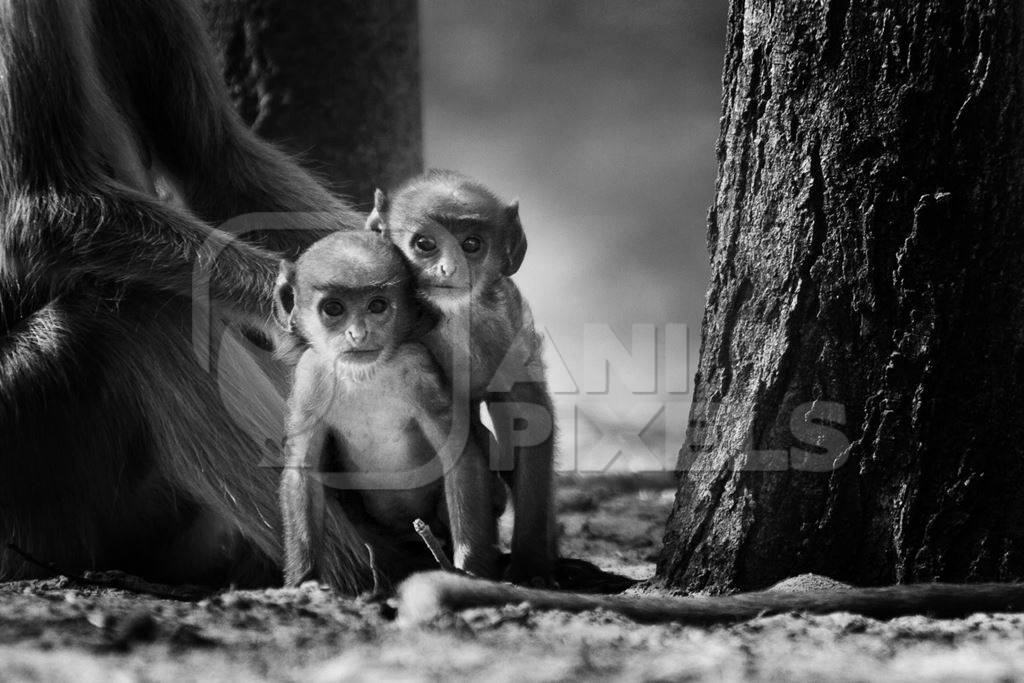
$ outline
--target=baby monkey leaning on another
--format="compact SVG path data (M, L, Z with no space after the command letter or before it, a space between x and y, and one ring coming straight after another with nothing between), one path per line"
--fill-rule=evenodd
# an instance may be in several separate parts
M394 580L416 567L409 552L404 555L396 539L412 534L412 521L419 516L435 527L450 527L455 566L478 576L493 576L497 571L496 522L492 474L472 434L452 435L452 408L438 368L424 346L415 341L425 316L415 299L407 266L396 249L379 235L361 231L341 231L316 242L294 263L283 260L275 294L277 316L298 358L289 406L286 442L287 460L281 483L286 560L285 579L290 586L312 578L331 582L352 572L352 565L366 560L365 541L371 544L387 578ZM324 524L341 524L345 532L330 537L347 539L344 548L324 548ZM329 489L344 503L325 505Z
M540 337L535 331L531 311L511 277L521 266L527 246L516 201L506 205L481 184L452 171L434 170L408 180L389 197L378 188L366 228L383 234L401 250L413 268L420 297L441 315L441 323L425 336L424 343L441 366L458 401L465 405L478 433L485 431L479 419L479 403L485 402L494 425L499 453L492 453L491 468L502 471L510 481L515 516L508 578L518 583L554 584L553 572L558 553L553 500L555 431L552 404L545 377Z

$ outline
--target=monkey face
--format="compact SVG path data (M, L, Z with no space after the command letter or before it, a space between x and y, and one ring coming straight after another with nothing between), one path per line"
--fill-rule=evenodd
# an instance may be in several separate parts
M345 365L367 369L379 362L388 360L408 336L415 322L417 308L413 298L407 266L394 246L377 234L352 231L340 231L322 239L310 247L296 263L283 260L275 292L275 313L284 331L308 344L314 351Z
M379 189L375 194L374 208L367 221L368 228L382 233L398 246L412 267L420 290L427 299L442 309L456 307L478 297L502 277L514 274L525 256L526 240L519 218L517 201L506 205L478 183L452 172L433 171L412 181L397 193L391 202Z
M300 304L304 312L300 323L313 347L326 355L336 358L339 363L355 366L368 366L392 356L403 335L403 312L402 307L404 288L391 287L359 289L328 288L313 290L308 300Z
M482 287L490 269L488 256L491 250L491 241L485 231L476 226L456 226L446 227L436 224L426 223L397 235L396 243L411 265L420 291L429 300L443 308L468 302L476 288Z

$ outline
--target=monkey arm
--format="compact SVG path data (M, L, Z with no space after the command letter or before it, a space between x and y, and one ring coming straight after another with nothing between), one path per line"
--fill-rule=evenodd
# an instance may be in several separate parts
M738 621L763 615L795 611L818 614L849 612L881 619L917 614L928 614L939 617L962 617L977 612L1003 612L1024 610L1024 584L918 584L870 588L847 588L825 591L791 592L770 590L725 596L672 598L668 597L581 594L526 588L440 572L413 575L399 587L399 619L406 624L423 624L443 613L472 607L499 606L525 602L538 609L557 609L572 612L603 609L618 613L640 622L653 623L675 622L697 624Z
M249 316L266 319L277 259L270 253L235 239L152 197L150 138L162 129L146 125L151 104L123 82L126 36L141 40L134 28L154 42L178 41L152 54L196 61L187 71L171 72L162 63L156 71L167 75L157 79L146 65L134 65L128 71L166 91L169 83L200 87L196 71L210 69L203 82L214 88L212 61L200 38L183 39L182 34L197 33L200 27L192 12L173 2L106 3L21 0L0 5L0 118L6 125L0 127L0 245L5 259L52 291L73 291L82 279L138 284L187 296L208 283L212 297ZM174 107L185 108L173 131L190 131L156 146L176 149L176 169L182 178L241 174L242 157L222 154L216 160L208 148L240 145L251 152L262 148L249 133L238 143L239 124L226 121L226 100L221 92L218 97L185 98ZM308 202L296 197L293 206L251 205L246 210L329 210L328 194L300 170L289 186L309 184ZM200 195L215 203L248 205L249 192L208 189L199 193L187 188L186 196ZM269 196L275 187L253 162L245 171L246 187L265 186ZM198 149L211 162L199 170L186 162ZM128 26L105 15L120 10L134 17ZM203 211L212 220L225 220L242 209L221 216ZM264 145L267 158L281 156ZM274 168L286 175L282 158ZM148 56L152 44L137 53ZM165 92L156 101L169 99Z
M8 224L3 245L10 259L22 265L21 270L57 281L61 289L71 289L83 276L120 284L141 284L174 294L208 296L256 318L265 319L269 314L272 288L277 272L277 258L272 254L207 225L182 212L127 189L120 189L107 181L93 192L64 196L57 200L42 199L20 201L17 213Z
M322 450L324 445L324 433L319 427L316 434L301 434L289 435L287 446L288 450L288 461L282 474L280 494L284 529L285 559L285 585L296 585L318 574L323 546L325 506L325 496L322 484L310 473L311 465L306 462L320 459L313 455L317 449Z
M285 585L296 585L307 579L318 576L324 551L325 500L324 486L316 475L323 470L328 427L322 417L314 411L318 408L317 374L307 353L296 370L296 380L290 404L286 443L286 461L282 476L280 490L285 550Z
M554 562L558 555L554 505L554 476L556 429L553 403L547 385L542 357L542 340L535 330L529 307L510 282L504 290L504 299L516 333L490 383L486 401L494 425L499 451L497 466L504 470L512 469L511 484L515 517L508 578L516 582L529 582L538 579L546 583L553 583ZM525 429L517 429L517 424L525 424Z
M552 572L558 554L554 496L554 477L556 430L553 404L546 384L536 382L515 384L503 398L511 403L514 410L530 411L527 417L528 430L521 436L511 432L512 420L499 420L502 429L498 435L499 443L503 438L507 447L514 450L514 468L512 476L512 490L515 521L511 546L512 551L508 577L517 582L530 581L538 578L546 582L553 582Z
M119 107L132 107L133 120L154 156L182 186L194 213L215 225L254 212L288 213L304 214L292 230L277 223L253 236L266 248L294 256L296 247L307 245L339 227L361 228L365 217L327 190L322 183L285 153L261 139L241 120L224 88L223 79L197 3L161 0L105 1L91 3L92 17L87 34L92 36L98 71L122 76L106 84ZM125 54L132 58L131 68L124 69ZM30 0L43 5L62 0ZM127 43L146 47L131 51Z
M296 368L294 388L289 402L290 410L286 441L287 461L281 478L280 499L284 532L286 585L296 585L307 579L317 578L351 596L368 589L373 585L373 572L364 536L348 516L342 504L333 498L327 498L322 476L326 461L331 412L333 408L331 374L320 367L314 351L303 354Z
M449 516L453 548L453 562L457 568L478 576L487 577L496 577L498 556L493 474L488 469L486 456L471 431L466 440L464 448L442 459L444 470L444 493Z
M354 595L370 588L373 582L373 573L367 548L367 541L352 522L339 502L328 498L319 475L325 467L326 440L328 429L325 422L305 414L301 426L290 426L287 446L288 461L282 475L280 494L284 529L285 562L284 575L286 585L292 586L313 578L321 580L349 595Z

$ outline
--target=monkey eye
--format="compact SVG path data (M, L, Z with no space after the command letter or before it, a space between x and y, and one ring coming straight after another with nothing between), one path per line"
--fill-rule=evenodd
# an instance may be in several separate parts
M472 236L465 239L462 243L462 249L467 253L476 253L482 248L482 240L478 237Z
M413 245L417 250L426 253L430 253L436 250L437 246L435 240L424 235L418 235L414 238Z
M370 313L377 314L384 313L388 308L388 303L386 299L377 297L368 302L367 309Z
M342 315L345 311L344 306L340 301L334 300L328 300L321 304L321 310L323 314L329 317L337 317Z

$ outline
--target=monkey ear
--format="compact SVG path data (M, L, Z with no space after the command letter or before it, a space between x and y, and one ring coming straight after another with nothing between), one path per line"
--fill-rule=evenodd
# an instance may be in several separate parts
M383 233L384 223L384 218L388 209L388 199L384 191L378 188L374 194L374 206L366 220L365 229L380 233Z
M519 216L519 202L517 198L505 208L507 223L505 249L505 262L502 269L503 276L510 276L516 273L522 265L527 249L527 240Z
M295 281L296 267L294 262L283 258L280 263L279 272L275 285L274 298L274 314L279 325L285 332L293 332L293 322L292 318L295 307Z

